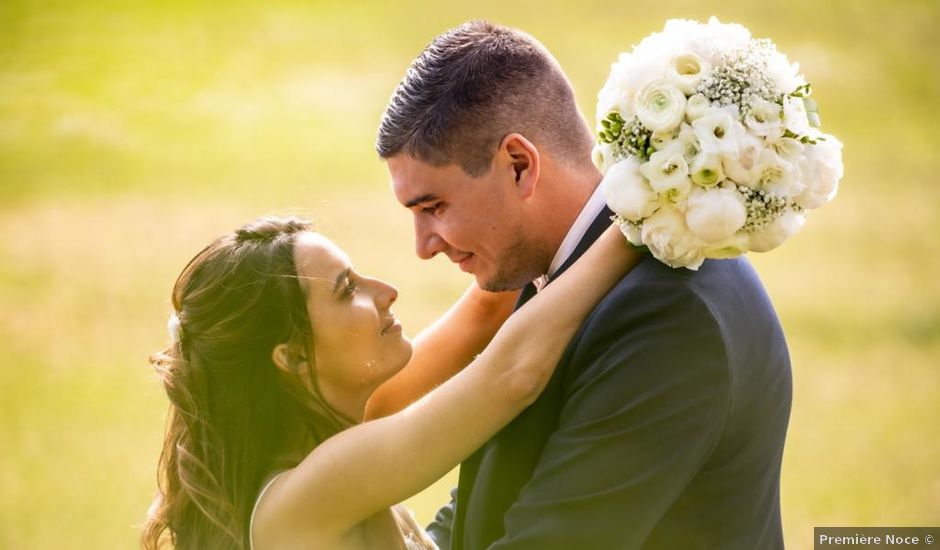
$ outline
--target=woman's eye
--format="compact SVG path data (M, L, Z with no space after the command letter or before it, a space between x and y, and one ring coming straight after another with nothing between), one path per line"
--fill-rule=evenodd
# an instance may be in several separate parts
M352 296L357 288L356 284L350 280L345 286L342 293L343 298Z

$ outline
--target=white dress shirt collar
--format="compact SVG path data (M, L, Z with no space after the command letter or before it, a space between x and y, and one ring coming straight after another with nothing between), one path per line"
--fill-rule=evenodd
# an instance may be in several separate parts
M571 226L550 264L548 273L533 281L538 291L547 284L548 279L556 273L572 254L594 221L604 208L606 204L600 184L598 185Z

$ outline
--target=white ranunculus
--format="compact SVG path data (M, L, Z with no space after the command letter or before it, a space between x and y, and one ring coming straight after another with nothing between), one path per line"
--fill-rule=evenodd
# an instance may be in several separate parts
M843 176L844 170L842 159L842 143L833 136L821 133L815 130L810 134L818 143L807 146L801 164L801 177L806 189L794 201L803 208L813 209L831 201L837 193L840 180Z
M641 233L642 241L656 258L672 267L685 267L696 271L704 260L702 251L703 243L690 232L681 213L673 209L661 208L643 222Z
M764 148L760 140L744 132L739 141L738 155L722 156L722 167L727 178L738 184L755 188L760 178L760 158L761 152Z
M700 82L711 74L711 64L699 56L693 53L684 53L673 58L668 65L667 79L676 86L686 95L692 94Z
M708 243L718 243L727 239L744 226L747 216L747 212L743 199L739 193L732 188L719 187L710 189L702 189L696 187L689 193L685 218L689 229L698 237Z
M611 210L629 220L638 221L652 214L659 207L658 197L649 184L639 171L639 163L635 157L629 157L611 166L601 183L603 193L606 201Z
M695 120L691 124L699 140L702 150L706 152L724 155L733 155L737 153L739 135L745 131L737 120L737 109L733 106L727 107L711 108L701 117Z
M649 182L653 190L660 192L681 186L689 177L689 168L679 146L674 146L652 154L649 161L640 166L640 171Z
M810 127L805 105L803 98L785 97L783 108L783 122L786 129L798 136L803 136L808 133Z
M640 92L637 98L636 115L645 127L654 132L661 132L670 130L679 126L685 116L686 99L684 94L675 86L663 80L655 80L644 87Z
M648 83L661 78L664 74L664 67L668 57L643 56L629 53L621 53L618 61L612 64L610 73L605 84L598 94L596 122L599 126L601 120L611 111L618 110L626 121L637 115L637 103L640 92Z
M686 121L691 122L702 117L711 107L711 103L705 95L698 93L700 94L695 94L688 98L686 108Z
M805 215L798 214L788 208L782 214L769 224L762 230L751 233L749 239L749 246L752 251L759 252L765 252L774 249L784 242L801 228L805 222Z
M804 191L805 185L800 182L800 168L796 163L786 159L769 148L764 148L760 154L760 175L758 185L763 190L779 196L788 197L795 197Z
M725 174L723 170L721 158L718 154L712 153L707 153L703 151L693 159L690 169L690 174L692 181L702 188L707 188L716 186L725 179Z
M760 136L765 137L770 141L774 141L782 137L784 132L783 121L783 109L779 104L760 98L755 98L751 103L750 109L744 120L745 125L750 129L753 134Z
M607 143L596 143L592 151L592 160L594 164L602 174L606 174L609 169L616 161L613 144Z

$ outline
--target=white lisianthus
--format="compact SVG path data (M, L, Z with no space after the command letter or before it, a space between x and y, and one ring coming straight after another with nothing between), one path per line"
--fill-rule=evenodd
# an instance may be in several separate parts
M694 53L686 53L675 57L670 61L666 78L686 95L692 94L700 82L711 73L711 68L710 63Z
M708 98L704 94L697 93L688 98L686 108L686 121L691 122L702 117L711 108L711 104Z
M631 221L639 221L653 213L659 206L658 196L639 171L639 163L635 157L629 157L611 166L601 183L605 200L612 211Z
M800 229L805 222L805 218L802 214L798 214L791 209L787 209L779 216L771 222L764 229L749 234L749 249L756 252L765 252L777 247L788 239Z
M725 175L722 166L721 158L718 154L712 153L707 153L703 151L695 157L690 168L690 173L692 181L701 187L707 188L715 186L725 179Z
M678 135L674 143L676 147L679 147L687 162L693 161L701 152L701 148L697 136L692 127L683 122L680 126Z
M677 138L679 133L678 128L674 128L666 131L657 131L652 133L650 137L650 144L658 151L662 151Z
M805 80L799 73L799 63L791 64L785 55L776 52L768 58L768 72L771 79L774 83L779 93L789 93L806 84Z
M750 242L748 233L738 231L727 239L721 242L709 245L705 250L704 254L706 258L717 259L725 259L737 257L747 252L749 249Z
M737 153L738 147L737 139L739 134L743 129L737 121L737 112L734 107L711 108L703 116L695 120L691 124L698 138L703 151L725 155L733 155Z
M643 246L642 240L641 229L640 225L626 222L620 223L620 229L629 242L635 246Z
M745 125L750 129L753 134L766 138L770 141L774 141L782 137L784 132L783 121L783 109L779 104L757 97L752 99L750 109L744 120Z
M839 182L843 176L844 170L842 159L842 143L833 136L821 133L814 130L811 136L818 141L815 145L807 146L806 151L801 163L801 177L806 188L800 195L796 197L795 202L803 208L814 209L832 200L838 191Z
M731 186L709 189L693 188L688 197L687 209L685 217L688 227L697 237L709 243L718 243L727 239L744 226L747 216L747 211L741 195Z
M771 149L766 148L761 151L760 160L760 169L759 186L763 190L779 196L788 197L795 197L804 191L805 185L800 182L800 170L797 164L784 158Z
M602 174L606 174L609 169L616 161L613 144L607 143L596 143L592 151L592 160L594 164Z
M665 190L659 193L659 201L661 207L674 209L684 213L687 208L687 198L693 186L690 178L686 178L676 186Z
M783 107L783 120L785 128L798 136L805 136L809 131L810 127L805 104L802 98L792 97L785 97Z
M654 132L667 131L678 127L685 115L686 97L677 87L663 80L655 80L644 87L640 92L637 98L636 115L645 127Z
M799 140L792 138L781 138L769 146L779 155L790 162L799 162L805 147Z
M685 267L696 271L705 259L702 250L704 244L690 232L683 215L674 209L661 208L644 221L641 230L642 243L646 245L654 256L661 261L672 267Z
M761 153L764 148L760 140L744 132L739 141L739 147L737 155L722 156L722 167L727 178L738 184L747 186L752 188L756 187L760 177L760 159Z
M640 166L640 172L649 182L653 190L660 192L673 188L679 187L687 181L689 174L689 168L680 148L675 146L652 154L649 161Z

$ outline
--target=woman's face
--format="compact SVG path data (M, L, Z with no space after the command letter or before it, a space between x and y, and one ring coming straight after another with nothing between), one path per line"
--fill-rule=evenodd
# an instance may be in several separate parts
M312 326L315 371L318 383L327 400L340 408L344 400L357 400L365 389L369 392L401 369L409 360L413 351L411 344L403 334L402 327L390 309L397 296L397 289L381 281L356 273L345 253L325 237L312 232L302 232L295 236L294 259L307 302L307 309Z

